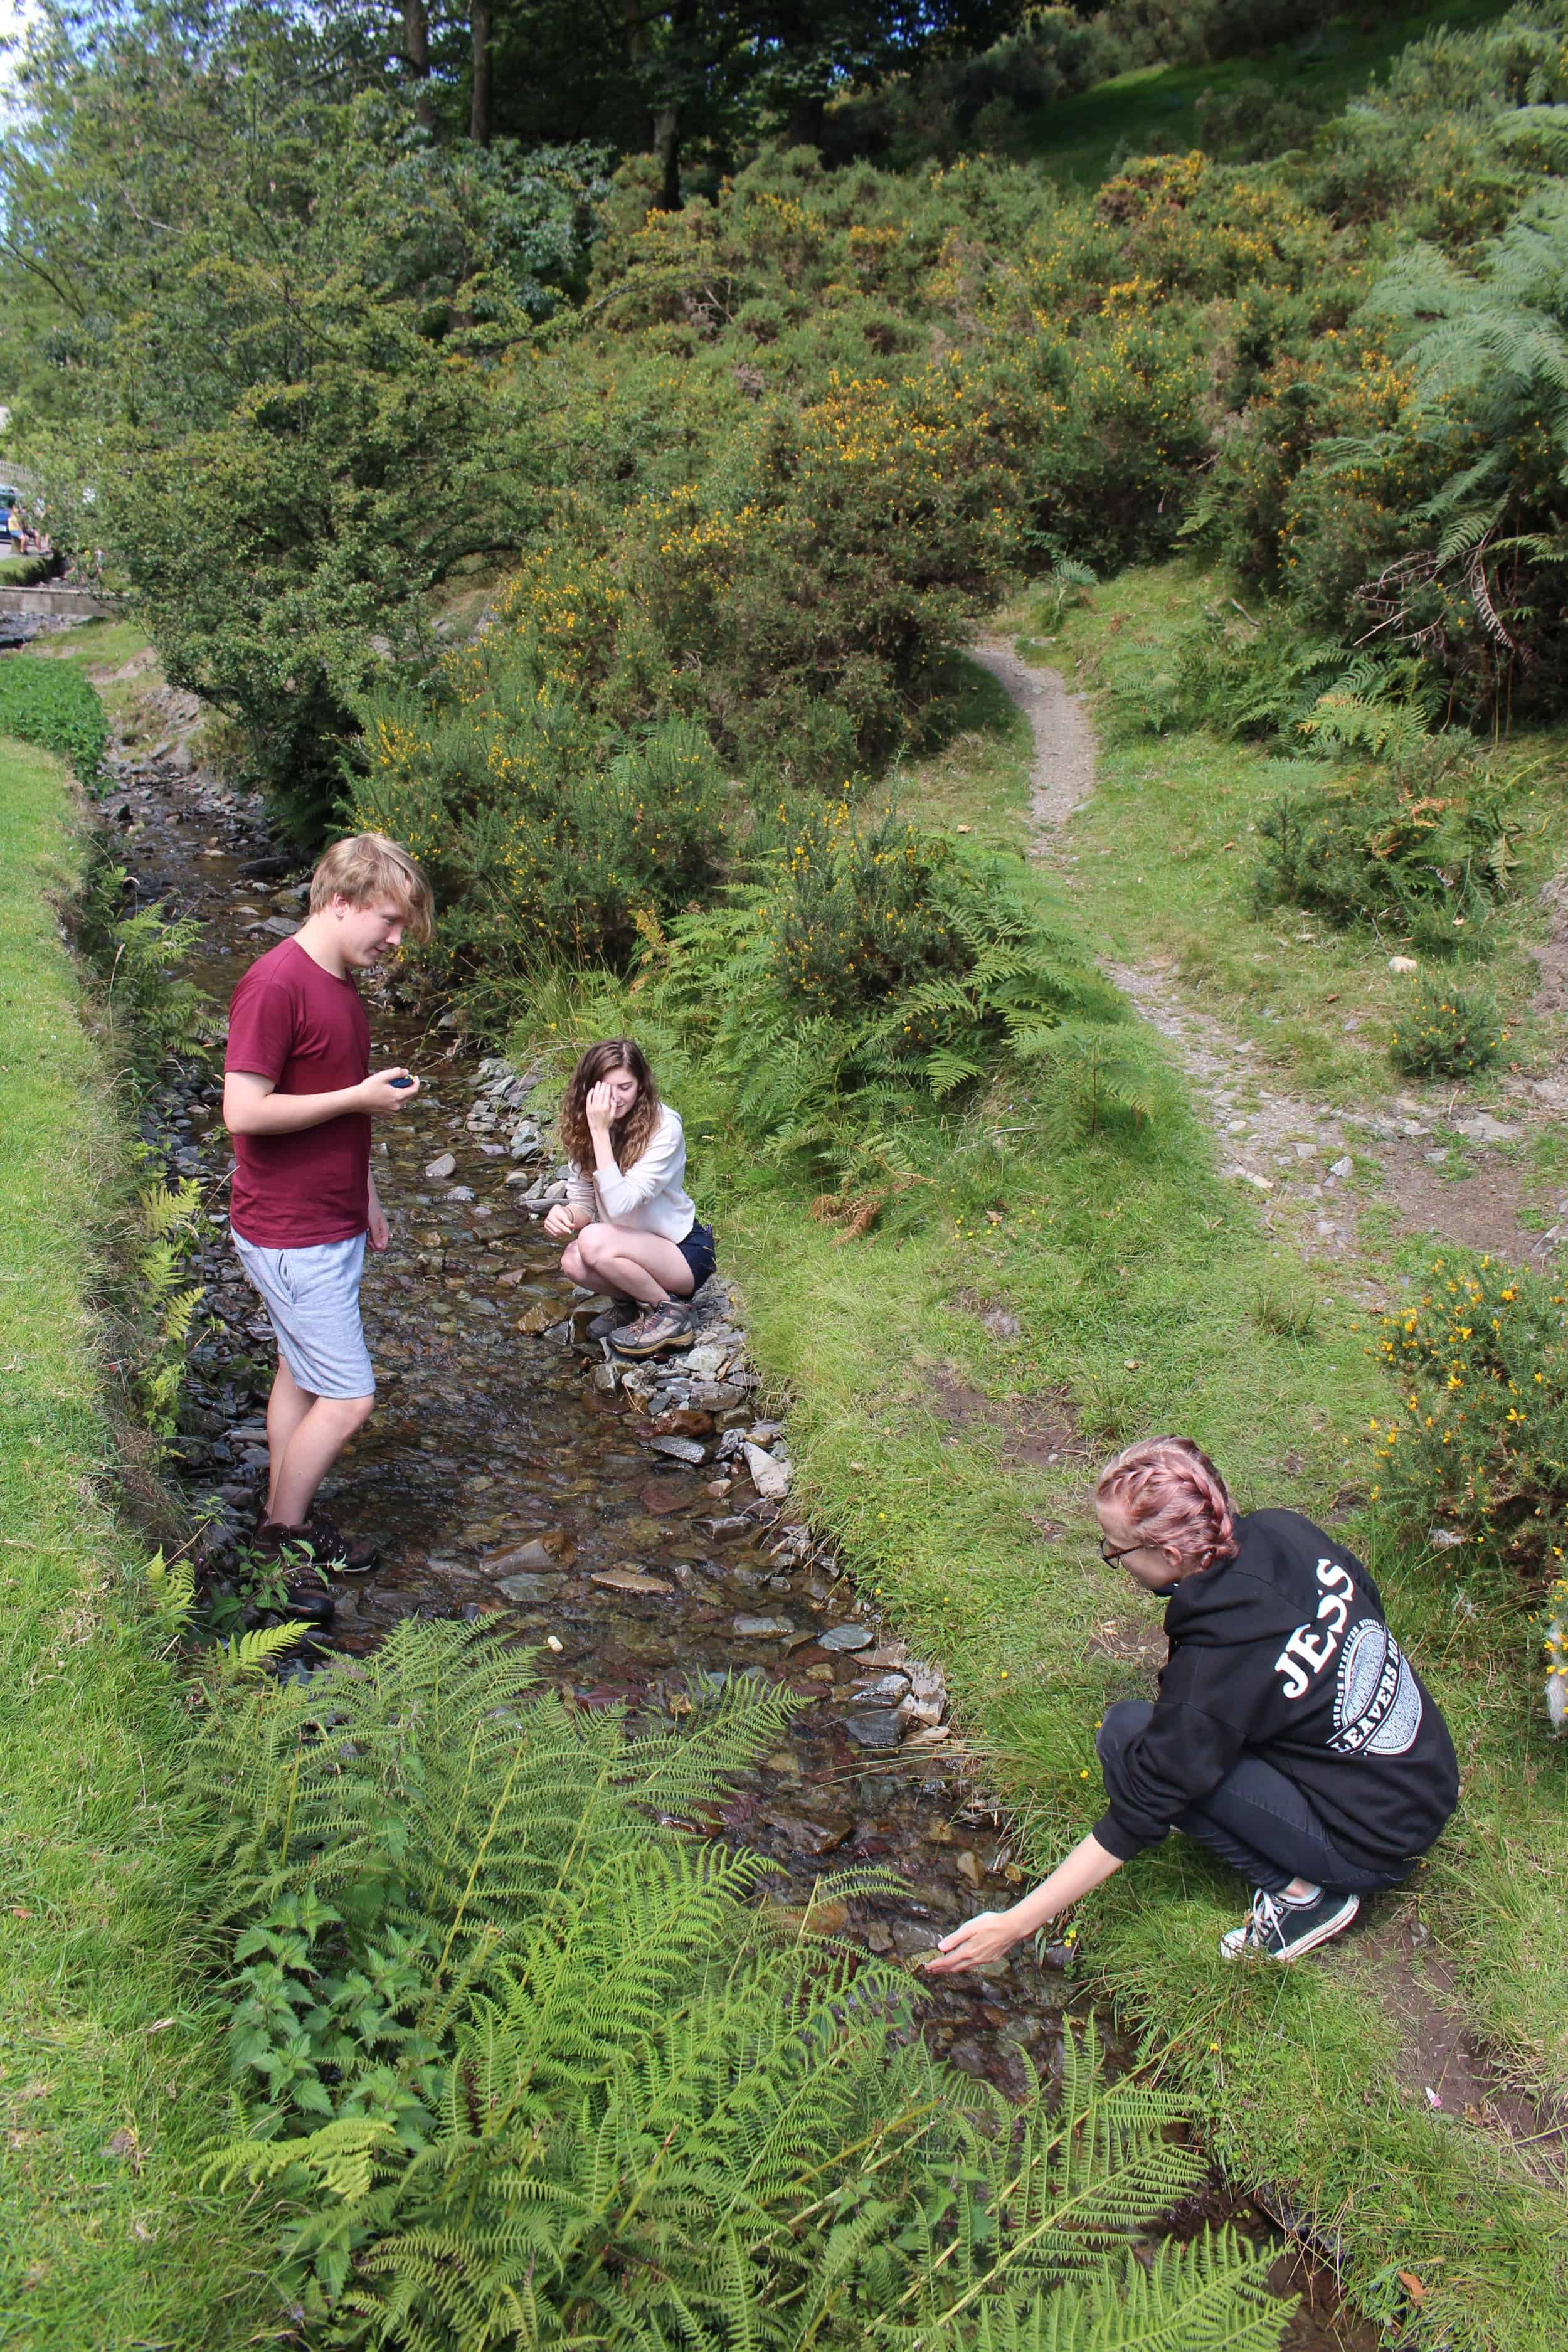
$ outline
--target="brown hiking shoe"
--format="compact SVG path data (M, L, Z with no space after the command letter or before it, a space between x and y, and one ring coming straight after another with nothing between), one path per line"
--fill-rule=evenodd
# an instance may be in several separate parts
M613 1339L615 1334L638 1317L637 1302L627 1298L616 1297L609 1307L604 1310L587 1324L584 1335L588 1340L597 1340L606 1338Z
M620 1355L636 1358L650 1357L667 1349L690 1347L694 1337L689 1308L679 1301L673 1298L649 1309L623 1331L610 1335L610 1345Z
M328 1513L319 1506L313 1506L305 1522L305 1533L319 1565L333 1572L354 1574L367 1573L381 1565L380 1549L369 1539L347 1538L340 1531Z
M306 1527L291 1527L264 1519L246 1548L253 1563L263 1569L272 1568L279 1595L279 1612L311 1624L326 1624L335 1613L335 1603L313 1556L315 1548Z

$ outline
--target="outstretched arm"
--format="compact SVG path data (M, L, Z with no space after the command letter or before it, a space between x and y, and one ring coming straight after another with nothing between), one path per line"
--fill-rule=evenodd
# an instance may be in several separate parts
M233 1135L278 1135L302 1131L344 1114L358 1112L379 1118L401 1110L416 1098L419 1090L418 1080L398 1089L389 1082L410 1075L399 1065L372 1076L357 1086L310 1095L279 1094L274 1079L254 1073L229 1070L225 1078L222 1112L224 1122Z
M979 1914L940 1942L937 1953L923 1964L931 1974L957 1973L994 1962L1113 1874L1122 1864L1090 1832L1039 1886L1005 1912Z

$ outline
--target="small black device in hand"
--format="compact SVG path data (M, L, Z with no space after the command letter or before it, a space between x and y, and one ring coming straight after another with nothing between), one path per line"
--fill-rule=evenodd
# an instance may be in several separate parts
M414 1086L416 1081L412 1075L391 1078L388 1082L392 1087L398 1089L405 1089Z

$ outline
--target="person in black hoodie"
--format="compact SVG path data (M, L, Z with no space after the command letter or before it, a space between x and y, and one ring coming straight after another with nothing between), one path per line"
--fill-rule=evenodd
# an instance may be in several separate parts
M1124 1703L1109 1708L1098 1736L1107 1802L1101 1821L1041 1885L1007 1912L982 1914L942 1940L927 1969L939 1975L995 1961L1175 1826L1247 1874L1256 1891L1247 1920L1221 1937L1220 1953L1293 1961L1344 1929L1358 1913L1360 1894L1397 1885L1439 1834L1458 1802L1457 1759L1442 1717L1387 1626L1375 1584L1349 1549L1296 1512L1268 1508L1237 1517L1215 1466L1192 1440L1168 1436L1130 1447L1101 1472L1095 1496L1105 1560L1118 1561L1147 1590L1170 1591L1164 1620L1171 1648L1155 1703Z

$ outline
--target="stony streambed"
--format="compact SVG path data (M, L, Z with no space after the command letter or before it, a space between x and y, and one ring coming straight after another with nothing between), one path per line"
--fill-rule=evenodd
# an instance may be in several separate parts
M378 1412L325 1489L344 1525L380 1541L384 1565L368 1577L337 1580L333 1645L363 1653L406 1614L483 1620L540 1652L540 1664L584 1706L626 1706L645 1719L682 1711L692 1675L745 1675L787 1685L803 1702L784 1739L701 1830L742 1841L776 1864L775 1900L911 1961L974 1909L1005 1906L1026 1884L1002 1821L975 1798L954 1747L941 1675L869 1617L792 1496L787 1431L769 1415L722 1270L697 1299L697 1343L683 1357L624 1366L584 1330L600 1306L570 1285L538 1220L561 1184L552 1133L530 1113L532 1075L475 1055L442 1016L399 1002L396 980L368 983L375 1061L406 1061L424 1083L409 1112L376 1127L374 1168L394 1234L387 1255L367 1262L363 1314L378 1379ZM219 1078L194 1066L149 1106L148 1139L202 1186L211 1228L198 1264L205 1295L172 1465L189 1500L214 1515L202 1551L208 1573L220 1580L265 1486L265 1401L274 1362L268 1328L226 1238L228 1139L218 1118ZM300 920L305 874L267 833L258 805L165 761L119 764L105 812L137 904L157 899L205 926L191 975L222 1005L247 963ZM1083 2006L1069 1972L1018 1958L1000 1979L921 1988L922 2031L955 2064L1020 2092L1027 2080L1020 2052L1048 2076L1060 2051L1064 2011ZM895 1875L888 1893L836 1896L833 1871L877 1862Z
M1026 1882L1005 1824L968 1779L940 1674L871 1617L793 1496L787 1427L771 1416L748 1356L739 1305L720 1272L699 1297L697 1344L683 1357L624 1367L584 1330L599 1307L569 1284L538 1221L561 1181L552 1133L531 1110L533 1074L478 1055L440 1010L403 1000L395 977L365 982L376 1063L405 1061L423 1080L410 1111L375 1128L374 1169L393 1230L388 1254L367 1261L363 1311L380 1391L377 1414L323 1490L345 1527L379 1538L384 1565L368 1577L338 1580L332 1645L363 1654L407 1614L492 1621L583 1706L623 1706L643 1721L679 1716L693 1675L744 1675L786 1685L803 1702L781 1744L696 1831L742 1843L774 1863L773 1902L911 1964L965 1916L1012 1902ZM145 1134L174 1174L197 1179L211 1223L198 1264L205 1292L171 1467L190 1502L210 1517L201 1550L206 1575L221 1582L265 1487L265 1402L274 1362L269 1329L226 1242L227 1146L216 1071L190 1066L149 1104ZM268 833L261 805L172 761L118 761L103 814L129 875L127 908L158 899L205 926L192 975L222 1009L246 964L301 919L307 873ZM989 1979L915 1983L921 2032L952 2063L1016 2094L1058 2070L1068 2021L1089 2014L1064 1946L1040 1963L1022 1953ZM1307 2291L1281 2341L1297 2352L1376 2340L1328 2317L1327 2279L1288 2253L1275 2284ZM1265 2217L1216 2186L1214 2197L1172 2218L1181 2235L1217 2217L1265 2232ZM835 1894L835 1869L877 1863L890 1875L885 1892ZM1096 2021L1114 2063L1124 2046L1103 2013ZM700 1196L698 1207L723 1236L722 1204Z

